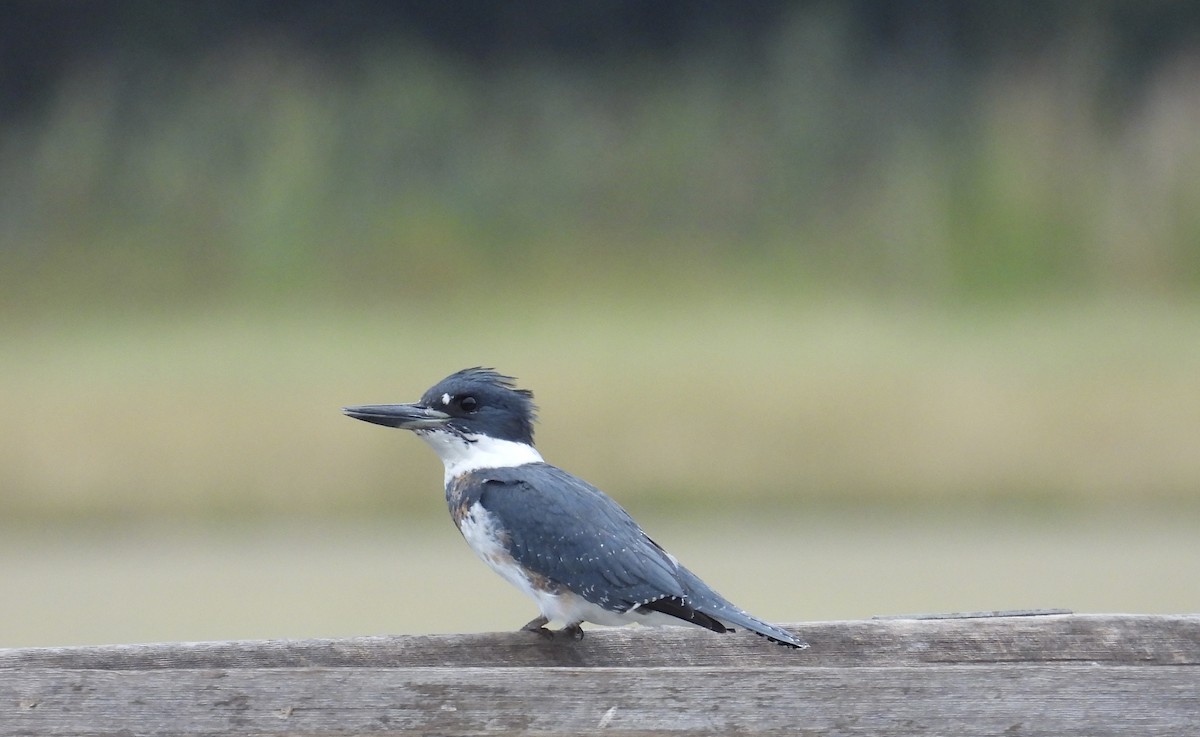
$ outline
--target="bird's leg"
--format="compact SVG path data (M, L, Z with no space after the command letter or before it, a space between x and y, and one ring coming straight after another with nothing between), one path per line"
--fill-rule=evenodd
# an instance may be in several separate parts
M582 640L585 635L580 622L574 622L568 624L556 633L557 635L567 637L573 640Z
M553 633L544 627L550 620L544 616L539 616L522 627L521 631L529 632L540 635L545 638L549 638L553 637Z

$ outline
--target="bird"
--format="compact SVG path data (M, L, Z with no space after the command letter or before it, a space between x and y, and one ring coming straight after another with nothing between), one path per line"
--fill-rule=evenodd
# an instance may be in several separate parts
M591 484L545 461L532 442L537 410L530 390L517 388L515 379L490 368L474 367L457 371L434 385L416 403L348 406L342 409L346 416L378 425L412 431L434 449L444 465L445 496L452 518L466 542L493 570L535 601L541 614L520 629L549 638L583 639L582 622L611 626L631 623L693 625L721 634L744 628L780 645L803 650L808 644L792 633L757 618L728 601L653 540L615 500ZM565 624L556 632L545 627L553 621Z

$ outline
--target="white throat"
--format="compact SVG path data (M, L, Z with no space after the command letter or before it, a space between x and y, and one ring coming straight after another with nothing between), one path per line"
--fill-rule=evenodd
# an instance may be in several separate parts
M462 436L442 430L426 430L415 433L433 448L444 464L446 484L461 474L481 469L491 468L512 467L533 463L543 462L542 456L532 445L477 435Z

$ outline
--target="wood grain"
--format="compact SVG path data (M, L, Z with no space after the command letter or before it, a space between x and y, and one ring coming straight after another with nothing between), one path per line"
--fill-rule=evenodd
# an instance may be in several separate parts
M1059 615L1039 617L904 619L816 623L791 626L813 646L805 652L786 649L749 635L724 636L693 629L593 630L580 642L545 641L527 633L376 637L337 640L228 642L0 650L0 735L98 735L604 734L997 735L1200 735L1200 616Z

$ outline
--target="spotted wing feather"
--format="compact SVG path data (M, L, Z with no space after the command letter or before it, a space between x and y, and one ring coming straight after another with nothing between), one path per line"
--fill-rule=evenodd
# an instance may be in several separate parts
M522 466L519 477L508 469L489 469L478 502L499 521L508 538L510 553L519 564L597 605L615 611L624 611L664 597L683 598L687 594L677 578L676 566L662 550L652 543L621 507L597 489L546 463Z
M738 625L781 644L802 648L804 644L789 633L753 617L723 598L654 542L619 504L595 487L549 464L528 464L515 469L489 469L478 500L504 527L514 559L526 568L604 608L623 612L635 607L657 611L720 633Z

